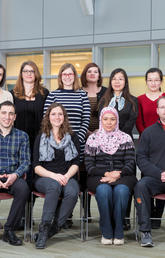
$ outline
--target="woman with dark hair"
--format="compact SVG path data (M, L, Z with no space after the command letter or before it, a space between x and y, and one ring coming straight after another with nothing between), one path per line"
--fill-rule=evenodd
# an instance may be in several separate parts
M3 89L1 88L3 87L6 80L6 70L2 64L0 64L0 103L1 103L8 100L9 101L13 102L13 98L10 92Z
M131 95L130 93L129 86L128 77L124 69L118 68L114 70L113 70L110 76L109 81L109 85L107 90L102 98L100 102L100 108L110 106L116 108L119 114L119 129L128 134L132 137L132 131L135 124L138 113L138 109L137 98Z
M67 114L63 106L57 103L53 103L47 110L42 122L41 133L37 136L34 147L33 165L36 176L34 184L36 190L45 194L45 198L42 215L41 223L39 227L39 232L36 244L36 248L40 249L45 248L47 239L59 231L71 213L77 201L79 192L79 187L76 178L76 173L78 172L79 164L79 141L77 136L72 131L69 125Z
M133 138L132 132L136 122L136 120L138 113L138 109L137 98L133 96L130 94L128 78L127 74L125 70L121 68L116 68L118 69L113 70L110 76L109 81L109 85L107 90L104 95L100 101L100 108L109 106L117 109L119 116L119 129L124 132L128 134ZM130 221L129 219L124 219L124 227L125 231L130 229ZM130 215L131 205L132 198L130 197L126 214L126 217L129 218Z
M99 130L90 135L86 142L85 151L85 163L88 174L87 184L88 190L94 193L97 203L100 215L100 227L102 235L101 243L105 245L109 244L120 245L124 245L123 222L128 204L129 197L137 180L135 174L135 153L134 144L131 137L127 134L119 130L119 118L116 109L111 107L105 107L101 112L100 119Z
M165 96L165 93L162 93L161 88L161 86L163 82L163 75L162 71L158 68L151 68L146 72L145 77L145 79L147 87L147 93L143 94L138 97L138 101L139 111L136 123L137 131L138 129L140 136L144 129L150 126L155 123L158 119L157 108L157 101L161 96ZM151 202L152 206L152 210L151 217L156 218L161 218L164 210L164 206L165 202L161 200L156 200L155 204L154 206L154 201L152 198ZM152 226L153 229L157 229L160 228L161 222L162 221L157 219L155 220L151 220Z
M41 76L38 68L36 64L32 61L25 61L21 66L20 70L16 84L14 88L11 92L13 96L17 116L15 122L15 127L26 132L29 135L31 151L33 154L33 147L35 138L39 131L43 114L43 109L45 101L49 91L41 85Z
M107 88L103 86L102 85L102 78L101 71L99 67L96 63L88 63L84 68L81 75L81 82L83 89L87 94L88 98L90 102L91 109L90 118L90 122L86 137L87 137L99 127L99 123L98 106L99 101L105 92ZM83 190L87 189L86 188L86 173L85 168L83 163L80 169L80 184ZM88 217L91 217L90 207L90 203L91 195L88 195ZM91 221L89 218L89 222Z

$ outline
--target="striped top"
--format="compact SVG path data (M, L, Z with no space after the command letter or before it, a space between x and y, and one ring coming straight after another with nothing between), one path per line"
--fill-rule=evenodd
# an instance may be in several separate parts
M45 113L47 109L51 104L55 102L60 103L63 105L67 112L69 120L70 123L73 131L77 133L80 143L80 150L81 148L80 155L80 161L84 160L83 159L86 134L89 126L90 118L90 104L86 93L82 90L81 89L76 91L72 90L60 89L50 92L45 102L44 109L44 113Z

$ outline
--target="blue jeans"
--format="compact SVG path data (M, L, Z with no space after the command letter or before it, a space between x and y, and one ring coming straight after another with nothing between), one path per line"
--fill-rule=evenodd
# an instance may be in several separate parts
M125 217L128 201L130 194L129 188L125 185L121 184L115 185L117 186L112 186L108 184L101 184L96 188L96 192L95 196L97 203L100 215L100 226L101 232L104 237L108 239L115 238L121 239L124 237L123 230L123 218Z

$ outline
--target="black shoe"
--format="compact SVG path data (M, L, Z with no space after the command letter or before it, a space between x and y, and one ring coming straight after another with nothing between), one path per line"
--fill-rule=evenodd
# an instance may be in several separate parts
M50 238L56 234L60 231L60 227L57 227L59 226L55 223L52 223L52 224L48 233L48 238Z
M74 222L70 219L71 220L67 220L62 226L63 229L68 229L72 227L73 223Z
M24 230L25 220L24 218L21 218L20 222L14 227L15 232L16 231L20 231Z
M150 232L141 232L141 246L144 247L153 247L154 245L152 241L152 237Z
M151 222L151 228L154 229L159 229L161 225L161 220L156 220L152 219Z
M126 217L123 221L123 230L127 231L131 229L130 219L126 219Z
M20 239L15 235L14 231L9 230L5 230L2 238L3 241L7 242L12 245L19 246L23 244L21 239Z
M46 242L48 238L48 234L50 227L51 224L49 223L41 223L39 227L39 232L38 237L36 243L36 248L39 249L44 249L46 246Z

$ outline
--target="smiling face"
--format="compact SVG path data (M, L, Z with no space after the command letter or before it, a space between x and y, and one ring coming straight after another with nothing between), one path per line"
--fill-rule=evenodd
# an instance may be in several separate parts
M53 108L50 112L49 116L50 124L51 124L53 128L60 128L64 121L64 114L62 109L60 108L62 107L57 107Z
M61 75L61 79L63 84L64 89L71 89L73 88L74 80L75 78L73 70L69 67L70 68L65 69L62 73Z
M99 78L99 72L97 67L91 67L87 70L86 74L86 78L87 82L93 83L91 82L96 83L97 83L97 82Z
M0 110L0 127L2 130L3 132L3 129L8 129L12 127L14 122L16 118L16 116L15 111L13 106L3 105Z
M34 83L35 79L35 72L32 66L28 65L25 65L22 71L22 76L23 82L28 83Z
M124 89L125 83L125 79L124 75L120 72L119 72L115 74L111 81L111 82L112 87L114 91L118 96L120 93Z
M111 132L115 130L117 122L117 118L116 117L113 113L109 112L107 113L105 113L102 117L102 121L101 119L103 129L108 132Z
M147 81L146 81L148 88L148 90L152 92L156 92L160 91L161 83L162 83L160 77L159 73L157 72L150 72L152 73L148 73L147 77Z

